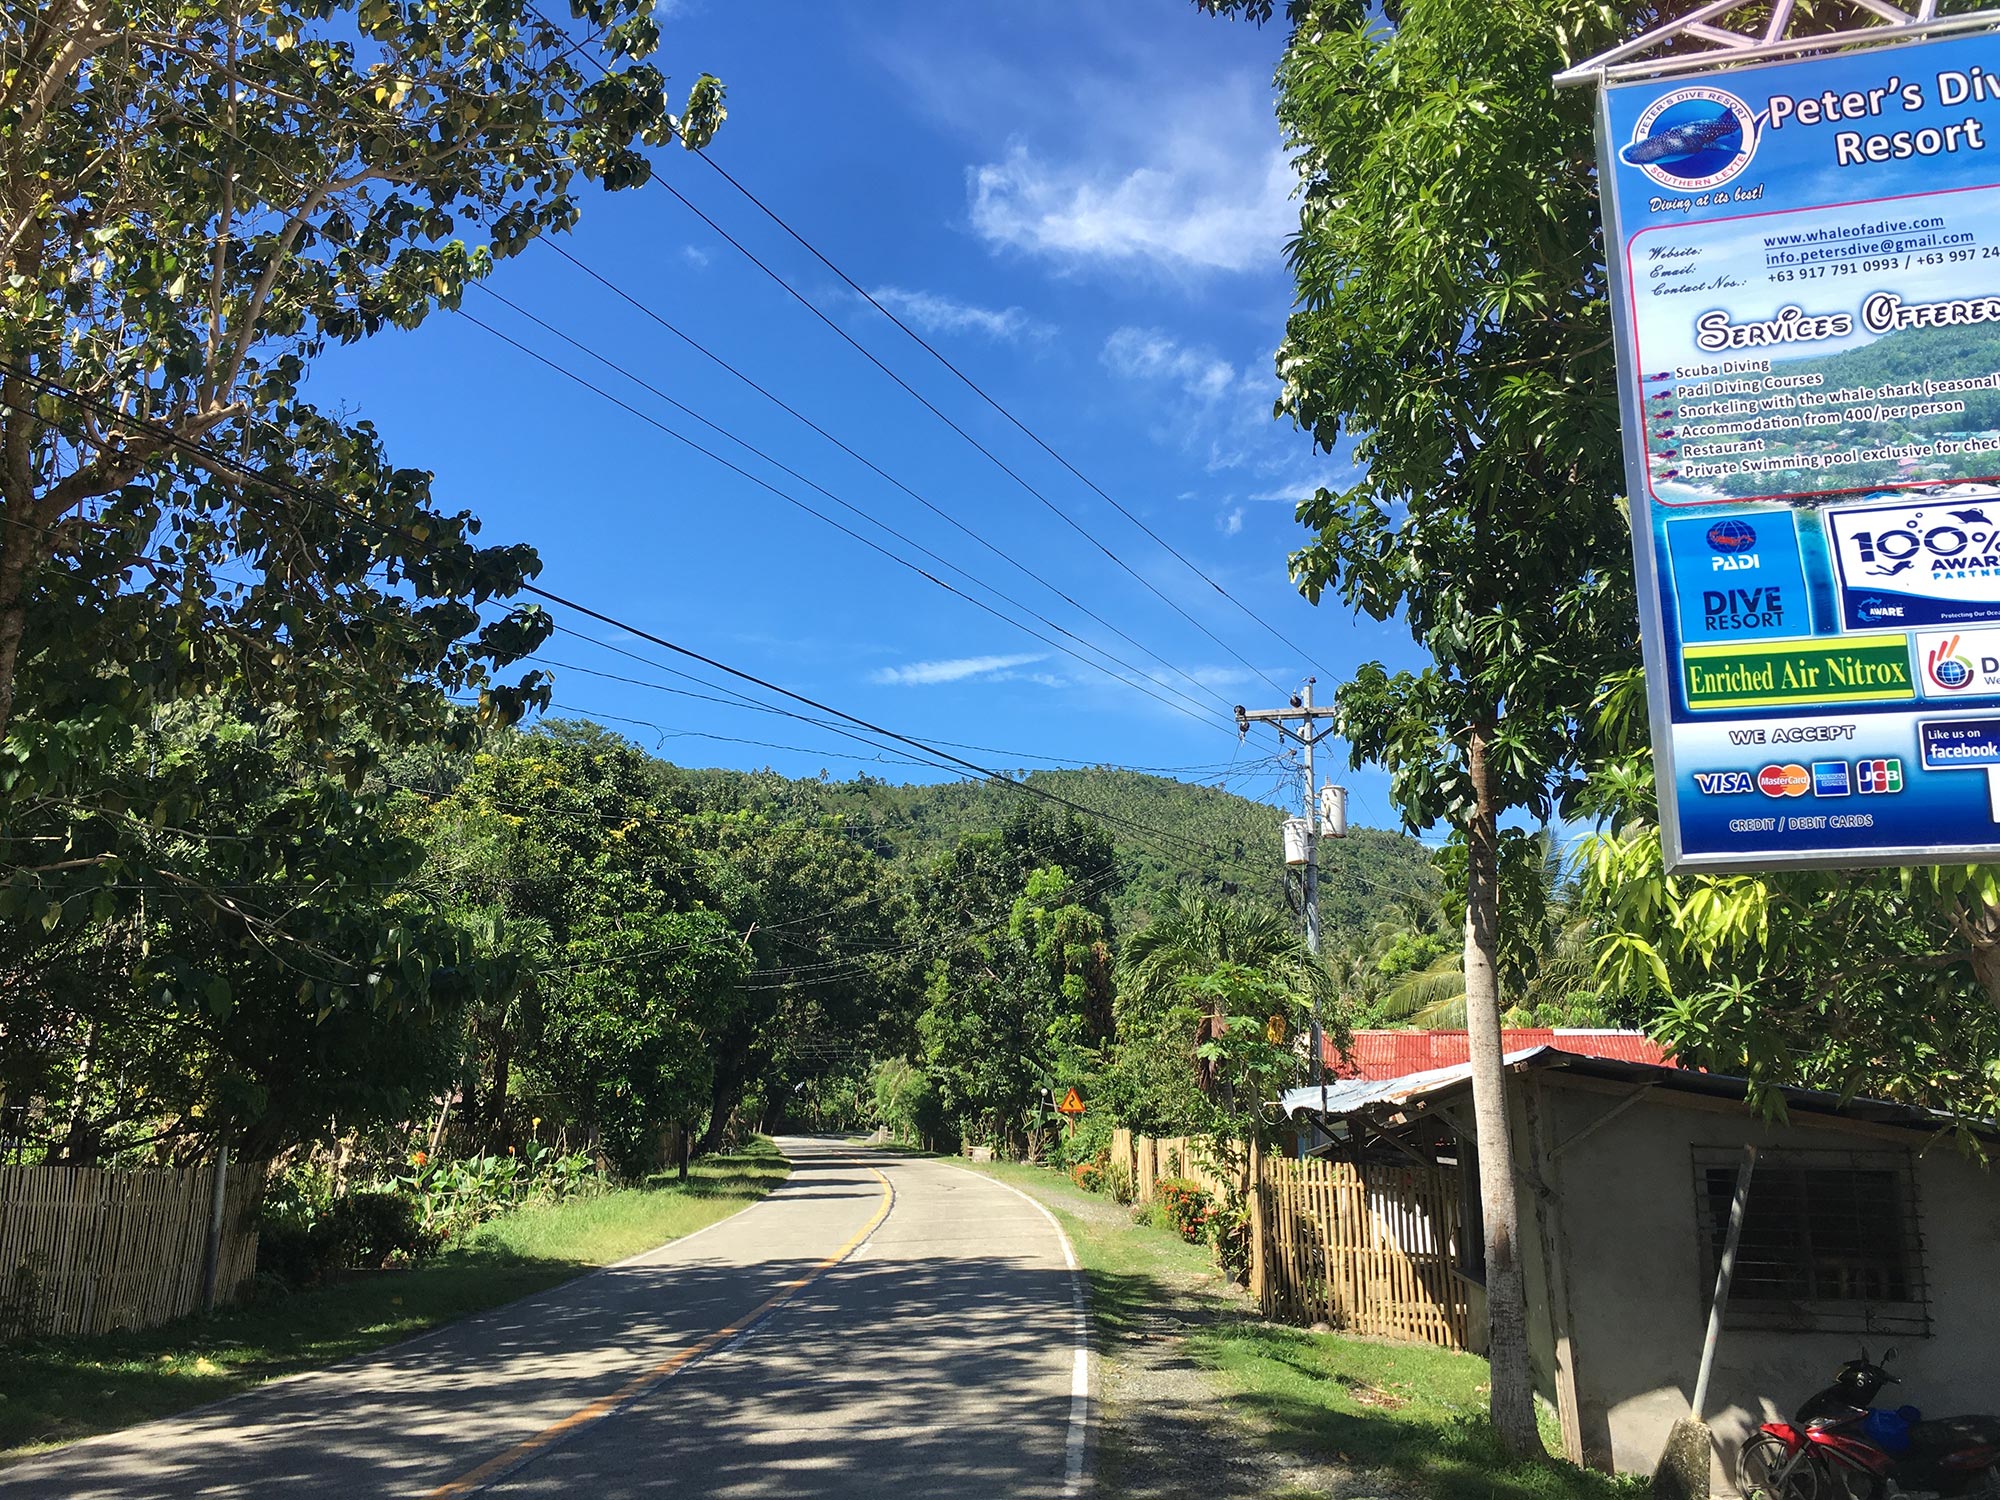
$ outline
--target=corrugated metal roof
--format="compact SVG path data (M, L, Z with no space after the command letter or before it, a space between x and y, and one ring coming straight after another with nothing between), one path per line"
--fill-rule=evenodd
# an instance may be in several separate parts
M1353 1077L1328 1081L1325 1085L1290 1090L1281 1096L1280 1105L1287 1116L1306 1110L1336 1116L1354 1113L1375 1105L1410 1103L1469 1082L1471 1075L1470 1062L1465 1062L1388 1078ZM1504 1063L1511 1067L1532 1057L1537 1049L1527 1049L1504 1054Z
M1469 1059L1468 1034L1462 1030L1374 1030L1354 1031L1350 1046L1342 1054L1328 1038L1323 1044L1326 1067L1338 1078L1389 1079L1464 1063ZM1503 1048L1510 1052L1548 1045L1574 1055L1606 1058L1657 1065L1671 1064L1673 1058L1664 1048L1640 1032L1629 1030L1574 1028L1504 1028Z
M1341 1117L1380 1105L1409 1106L1470 1085L1471 1069L1468 1062L1387 1079L1352 1078L1328 1082L1324 1090L1315 1086L1291 1090L1281 1096L1280 1106L1288 1116L1304 1113ZM1546 1067L1619 1082L1735 1100L1745 1099L1749 1085L1740 1078L1672 1066L1577 1054L1558 1046L1542 1045L1503 1054L1508 1068ZM1989 1137L2000 1136L2000 1121L1963 1117L1912 1105L1866 1098L1847 1099L1821 1090L1780 1089L1787 1111L1833 1116L1927 1132L1963 1126Z

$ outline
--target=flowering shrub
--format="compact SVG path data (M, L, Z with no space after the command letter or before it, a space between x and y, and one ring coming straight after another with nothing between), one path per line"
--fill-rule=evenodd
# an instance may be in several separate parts
M1204 1243L1210 1238L1210 1224L1219 1211L1210 1196L1192 1181L1180 1178L1164 1178L1155 1183L1155 1196L1169 1224L1189 1243Z
M1075 1164L1071 1170L1071 1175L1077 1186L1087 1191L1094 1192L1101 1191L1104 1185L1105 1169L1103 1165L1095 1161L1083 1161Z

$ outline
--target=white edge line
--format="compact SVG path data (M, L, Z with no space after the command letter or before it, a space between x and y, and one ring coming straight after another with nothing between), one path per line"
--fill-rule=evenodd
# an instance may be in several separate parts
M1070 1409L1065 1450L1065 1471L1062 1495L1067 1500L1082 1494L1086 1486L1086 1459L1090 1413L1090 1390L1089 1323L1084 1277L1067 1234L1052 1212L1035 1197L991 1176L967 1167L958 1168L1022 1199L1039 1213L1056 1233L1062 1250L1071 1285L1074 1340Z

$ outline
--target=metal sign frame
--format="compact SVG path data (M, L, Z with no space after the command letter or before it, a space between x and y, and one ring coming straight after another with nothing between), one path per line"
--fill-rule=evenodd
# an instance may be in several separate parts
M2000 8L1942 17L1934 0L1911 12L1884 0L1853 0L1883 23L1808 35L1788 35L1796 18L1794 0L1775 0L1767 25L1750 32L1721 24L1746 8L1742 0L1709 0L1684 16L1564 70L1553 78L1557 87L1598 86L1596 132L1606 259L1628 487L1628 511L1642 584L1638 592L1665 865L1714 871L1909 865L1991 854L1996 838L1960 846L1886 847L1845 851L1795 850L1705 851L1690 860L1682 846L1673 697L1679 669L1666 660L1661 557L1657 553L1647 465L1645 389L1637 366L1618 195L1610 185L1609 164L1617 159L1609 106L1609 85L1698 75L1726 75L1757 64L1891 49L1956 35L2000 30ZM1989 774L1995 820L2000 823L2000 770ZM2000 762L2000 720L1995 723L1995 759Z

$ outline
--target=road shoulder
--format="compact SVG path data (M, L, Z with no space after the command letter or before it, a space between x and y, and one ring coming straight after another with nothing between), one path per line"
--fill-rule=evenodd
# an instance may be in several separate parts
M790 1170L783 1157L769 1151L719 1159L698 1168L691 1193L669 1184L599 1199L524 1211L490 1225L469 1245L420 1270L373 1275L149 1330L15 1345L0 1362L0 1477L22 1462L160 1420L195 1415L207 1408L433 1338L476 1317L494 1316L583 1278L642 1258L724 1223L763 1198Z

